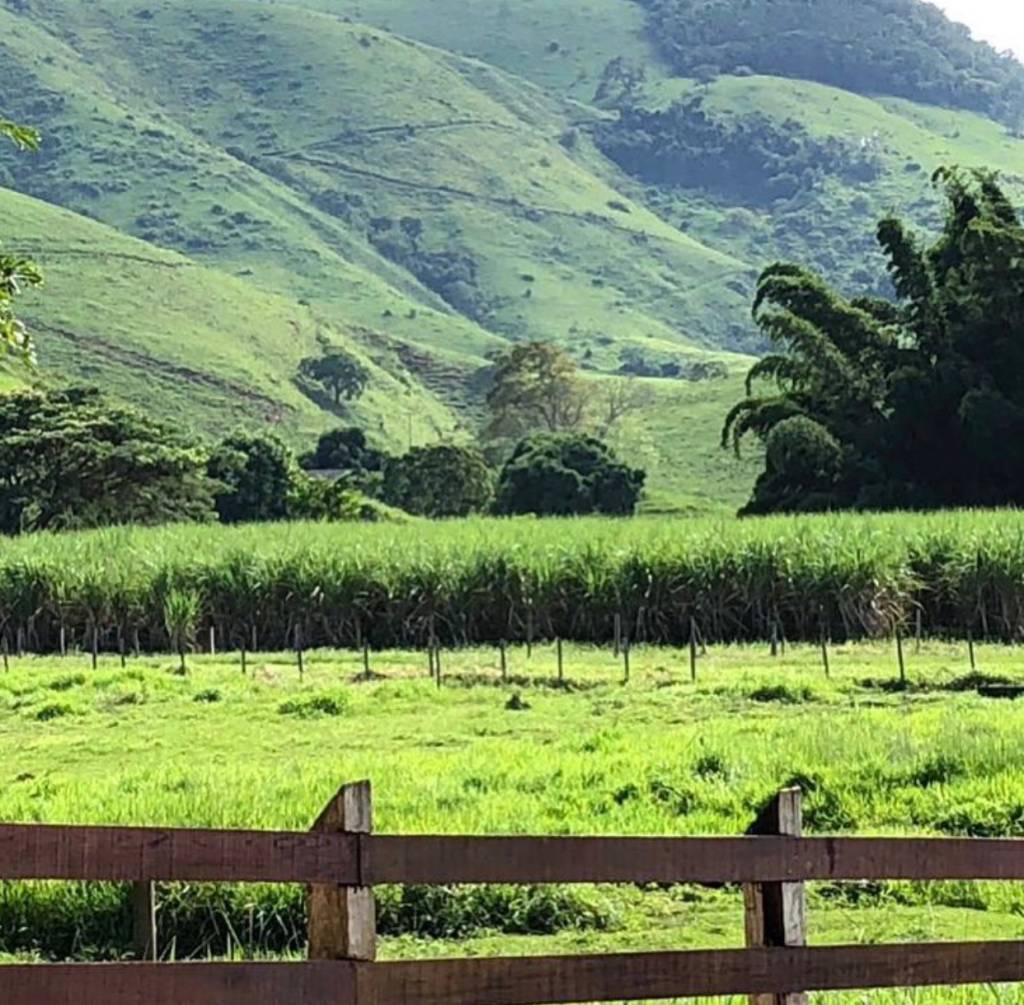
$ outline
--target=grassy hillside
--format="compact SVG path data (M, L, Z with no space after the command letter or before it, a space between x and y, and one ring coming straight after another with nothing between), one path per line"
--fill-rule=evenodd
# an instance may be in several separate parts
M138 263L111 280L74 271L40 202L9 213L0 237L18 248L39 249L52 275L48 293L29 306L46 337L43 359L58 370L97 379L136 400L146 400L154 371L168 387L155 407L209 429L270 414L287 435L303 436L335 419L301 397L291 384L295 363L319 332L354 347L376 364L371 393L352 414L388 445L429 441L476 423L487 360L511 339L550 338L568 345L594 378L617 371L627 356L665 362L705 355L726 362L729 377L704 383L650 380L647 406L618 434L618 445L650 465L652 508L733 508L747 496L756 463L735 461L716 447L720 419L742 391L743 352L761 347L748 315L754 276L769 259L794 258L816 264L843 286L886 290L872 238L876 217L894 206L928 227L937 219L926 176L940 162L1001 167L1017 178L1024 142L982 115L843 91L799 78L701 73L702 82L670 75L683 64L651 30L650 12L633 0L208 0L35 1L0 9L0 89L7 114L41 125L47 142L38 157L0 156L0 183L106 224L163 255L187 255L197 318L187 321L166 287ZM677 110L697 100L709 128L703 136ZM138 286L151 287L162 309L137 301ZM670 179L649 169L667 159ZM927 41L940 57L941 30Z
M445 49L474 57L554 92L587 104L593 101L607 64L620 57L646 69L649 78L669 74L646 28L646 13L635 0L429 0L286 0L294 6L318 10L365 23Z
M570 110L536 89L485 67L317 12L224 0L149 4L141 16L137 4L110 0L94 5L44 0L27 15L3 14L7 91L24 71L61 106L40 123L58 138L43 161L15 167L19 187L224 268L253 270L255 282L404 339L465 352L484 352L490 343L478 326L512 337L568 338L581 345L606 333L619 342L646 338L723 347L745 297L729 281L750 278L749 266L681 234L573 161ZM442 336L418 308L446 306L463 318ZM414 243L388 232L404 218L418 221L423 231ZM31 107L14 101L13 114L31 118ZM119 169L124 158L133 164L128 177Z
M253 287L239 279L132 238L70 212L0 188L0 218L17 251L32 255L45 269L47 286L24 297L22 312L37 338L41 368L107 387L140 406L213 436L239 425L269 428L294 441L317 434L334 418L299 392L292 379L301 358L316 353L318 334L360 355L372 370L370 391L351 411L383 441L397 447L405 442L411 417L414 437L427 442L454 428L454 415L399 366L394 355L356 341L347 330L328 326L308 307Z
M791 135L799 131L811 145L837 151L831 170L810 171L797 193L775 200L743 199L716 189L716 179L696 174L690 184L661 184L645 191L650 204L702 241L746 259L777 257L807 262L850 289L885 288L882 263L873 237L877 220L893 210L928 230L940 224L939 201L929 186L929 177L941 164L998 169L1011 191L1024 201L1024 142L997 122L972 112L922 105L898 98L864 96L813 82L764 77L723 76L708 84L671 78L648 85L639 99L644 108L661 114L682 102L699 99L703 112L726 129L758 128ZM864 166L872 177L861 180L843 175L844 163Z

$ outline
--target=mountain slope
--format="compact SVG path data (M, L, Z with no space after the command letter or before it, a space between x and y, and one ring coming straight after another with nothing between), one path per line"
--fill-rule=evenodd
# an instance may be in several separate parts
M32 255L45 269L46 286L23 297L21 311L37 339L41 367L116 390L119 395L180 425L218 436L237 425L269 428L291 439L308 438L327 427L333 417L299 391L292 379L301 358L316 352L318 335L359 355L371 370L371 389L352 409L352 417L366 424L380 440L398 447L406 441L410 416L415 438L426 442L455 428L455 417L402 368L394 353L361 344L351 332L326 326L310 308L254 288L243 281L124 235L70 212L0 188L0 217L7 232L17 234L17 250Z
M807 261L848 290L890 292L872 237L877 217L894 207L927 229L938 221L926 177L943 162L1000 167L1024 196L1024 148L1014 121L1021 68L976 45L932 11L909 36L897 22L919 0L869 0L836 13L838 0L56 0L0 5L0 87L6 113L42 126L47 141L39 157L0 156L0 183L78 213L76 217L0 190L0 240L41 255L51 286L28 306L41 332L44 362L216 432L229 423L272 424L297 444L336 418L294 386L296 362L324 336L372 361L371 390L350 414L389 446L462 433L477 422L489 358L512 340L543 337L567 344L594 381L617 371L644 374L645 406L616 433L618 445L650 467L654 505L733 506L747 496L756 462L737 462L717 447L720 419L741 393L747 353L762 348L748 312L754 277L776 257ZM903 39L890 62L865 10ZM848 55L823 67L814 55L837 47ZM672 372L718 376L701 380L650 378Z
M535 89L476 64L342 20L290 7L214 0L149 4L36 0L29 15L0 14L20 28L4 36L8 88L37 51L56 50L53 62L31 62L36 91L71 94L45 123L59 139L42 162L18 169L17 186L130 232L231 270L252 269L258 283L406 340L479 354L490 346L466 321L509 337L601 338L611 326L615 341L646 339L717 347L742 341L731 332L749 288L750 266L701 245L626 198L572 159L570 108ZM418 309L447 307L463 325L430 332ZM414 244L395 228L406 217L423 230ZM24 117L33 108L15 103L13 111Z

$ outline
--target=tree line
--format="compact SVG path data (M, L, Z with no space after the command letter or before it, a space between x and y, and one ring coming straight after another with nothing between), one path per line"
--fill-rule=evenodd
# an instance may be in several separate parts
M567 515L593 513L632 514L642 494L645 474L619 461L605 442L590 432L606 429L632 405L625 388L593 397L563 350L543 343L513 347L497 361L489 405L489 423L484 443L437 443L394 456L372 445L359 427L340 427L324 433L308 452L298 456L274 433L238 431L215 443L203 443L91 387L30 388L0 396L0 533L83 528L122 523L149 524L190 521L253 522L257 521L378 519L388 515L382 504L416 515L435 518L466 516L473 513Z

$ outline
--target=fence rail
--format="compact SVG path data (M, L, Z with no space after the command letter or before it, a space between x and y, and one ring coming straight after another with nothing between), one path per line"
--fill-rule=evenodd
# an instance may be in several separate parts
M804 882L816 880L1024 880L1024 840L801 837L800 793L788 789L770 804L747 836L718 838L435 837L373 835L369 784L345 786L307 833L145 828L0 825L0 880L42 879L131 882L148 895L135 897L137 945L154 954L152 881L274 882L308 884L310 961L302 963L165 963L18 965L0 968L0 1002L13 1005L287 1005L525 1005L745 994L755 1003L802 1003L807 991L1024 981L1024 942L806 947ZM584 956L378 962L372 886L385 883L732 883L745 885L747 949Z

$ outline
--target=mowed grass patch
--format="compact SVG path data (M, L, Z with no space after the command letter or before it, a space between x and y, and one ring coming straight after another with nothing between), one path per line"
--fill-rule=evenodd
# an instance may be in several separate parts
M960 685L970 666L964 645L926 643L919 654L908 645L909 691L878 686L898 675L889 644L834 646L826 679L816 646L792 646L773 659L767 647L710 647L691 683L688 650L638 647L632 653L630 682L622 683L622 663L608 650L567 645L561 685L553 647L508 650L509 683L502 683L495 649L445 651L442 687L427 677L424 654L405 651L372 654L373 679L363 682L360 652L310 651L301 679L293 653L250 655L245 677L236 654L192 657L188 676L177 674L175 657L133 659L126 669L107 656L93 672L83 653L60 659L15 658L0 685L0 820L306 829L340 784L367 777L374 782L377 830L385 833L742 834L763 801L782 786L799 783L805 791L805 822L810 833L1024 835L1024 704L986 699ZM743 916L737 890L501 887L381 890L381 925L386 956L739 945ZM1024 933L1024 895L1013 884L891 884L813 886L812 934L815 942L1014 937ZM304 933L303 892L296 888L181 886L163 889L162 936L165 953L179 957L302 953ZM0 952L62 958L115 958L130 946L126 889L112 885L8 884L0 887ZM1018 649L979 645L978 670L1024 684ZM42 722L37 714L56 699L74 704L75 714ZM311 714L282 714L285 706L315 709Z

